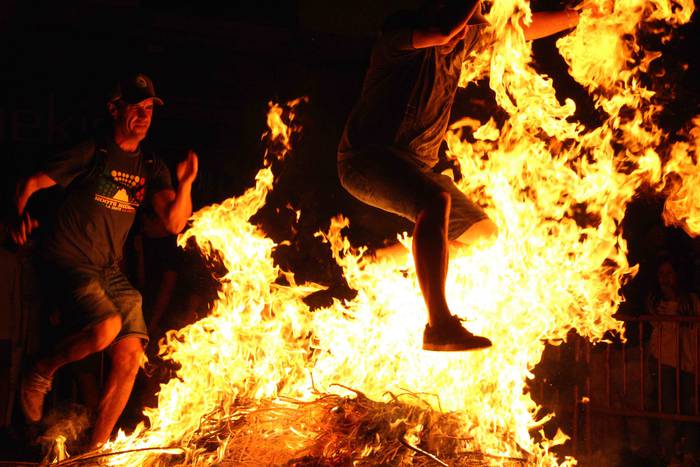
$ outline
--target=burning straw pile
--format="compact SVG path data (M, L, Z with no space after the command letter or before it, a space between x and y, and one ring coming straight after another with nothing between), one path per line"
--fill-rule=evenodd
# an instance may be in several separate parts
M421 395L408 392L390 396L390 402L375 402L360 392L354 391L355 397L345 397L335 394L320 394L317 400L307 402L286 398L274 401L240 401L233 407L220 407L205 416L189 444L187 452L219 451L222 465L268 465L313 466L368 465L448 465L485 466L498 459L503 465L527 465L528 457L512 458L491 456L469 449L471 439L460 439L451 434L459 431L461 420L460 414L434 411Z
M470 449L473 439L455 437L452 433L458 432L461 422L460 413L445 413L433 410L425 397L438 398L434 395L409 393L389 394L390 402L375 402L359 391L343 387L354 395L319 394L317 400L306 402L284 397L274 401L238 401L232 408L222 405L202 418L200 426L185 444L177 448L151 448L112 452L94 452L53 463L58 467L109 464L111 458L117 459L129 454L148 454L152 463L169 465L173 463L189 465L197 458L209 454L221 459L216 465L283 465L299 467L362 465L406 465L423 466L432 465L489 466L494 462L506 466L519 466L531 464L533 460L523 449L521 458L489 455Z

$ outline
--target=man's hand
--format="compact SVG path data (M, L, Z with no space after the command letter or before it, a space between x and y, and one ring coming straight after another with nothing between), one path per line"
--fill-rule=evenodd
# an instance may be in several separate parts
M31 218L28 212L25 212L23 216L19 217L17 221L10 230L11 237L15 244L19 246L25 245L32 231L40 225L37 220Z
M194 151L190 149L186 159L177 165L177 176L179 184L192 184L197 176L198 168L198 159L197 155Z

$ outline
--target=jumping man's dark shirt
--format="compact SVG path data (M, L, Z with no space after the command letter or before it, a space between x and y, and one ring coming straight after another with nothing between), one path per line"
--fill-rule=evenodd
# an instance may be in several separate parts
M410 151L418 161L432 167L438 161L438 151L448 125L451 109L458 85L462 64L467 54L484 42L480 40L483 24L467 26L466 37L455 44L417 49L412 47L412 35L417 19L413 13L403 13L390 17L385 23L371 56L361 95L348 120L339 148L339 159L351 157L354 151L370 145L391 145Z
M57 214L53 230L48 234L44 246L44 253L47 258L61 265L90 265L102 268L118 262L122 255L122 248L129 230L134 221L136 210L153 192L172 188L170 172L165 164L157 158L148 158L139 150L132 153L122 151L110 136L97 141L89 140L59 154L49 162L44 171L53 180L66 189L66 196Z

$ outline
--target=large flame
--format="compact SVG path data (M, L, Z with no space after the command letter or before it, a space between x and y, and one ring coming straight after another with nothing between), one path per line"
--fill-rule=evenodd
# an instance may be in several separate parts
M635 39L640 27L678 26L690 20L692 1L632 0L589 2L575 31L557 42L574 78L588 90L605 116L600 127L588 128L574 119L574 101L558 102L552 80L533 70L530 49L518 24L531 18L527 1L495 1L489 16L494 47L471 60L460 81L464 85L487 69L497 102L510 116L503 125L466 119L454 125L447 137L450 155L458 160L465 175L459 186L483 205L502 233L495 244L477 246L450 261L448 299L454 312L467 319L469 328L494 340L492 349L473 353L439 354L421 351L421 335L426 315L411 263L366 261L341 234L348 221L334 218L329 231L322 234L357 297L310 313L302 298L320 286L295 284L292 274L279 270L271 260L275 243L248 221L262 206L274 183L270 162L256 175L256 185L240 196L195 213L192 228L180 237L181 244L194 237L205 255L216 255L228 269L212 314L182 330L169 332L160 352L179 365L177 377L161 387L158 408L145 410L151 423L128 436L121 434L108 447L114 450L181 446L187 453L181 463L206 465L226 459L245 464L280 464L306 453L329 456L333 453L314 451L312 446L328 441L321 432L322 406L310 404L322 394L350 394L335 383L360 391L371 401L387 401L385 428L414 446L422 445L444 423L440 436L456 452L483 452L487 463L504 463L507 458L524 458L533 465L575 464L575 459L558 459L550 449L567 438L559 432L551 441L532 434L553 415L542 413L527 391L527 384L548 340L563 340L572 329L595 343L610 331L623 332L623 325L612 317L622 299L619 288L637 269L628 264L621 225L625 209L641 185L647 184L669 193L664 218L694 234L700 232L700 202L697 152L700 141L700 117L683 141L672 143L655 121L661 107L641 79L657 54L643 50ZM281 106L271 105L268 120L274 156L286 155L294 128L293 104L289 116ZM167 462L144 451L111 457L113 464ZM370 459L384 439L378 434L351 458ZM204 443L201 438L220 419L229 427ZM449 454L445 442L432 444L438 457ZM467 144L462 131L471 125L476 143ZM436 412L452 413L450 421L428 415ZM364 404L364 410L381 413L383 407ZM409 394L399 406L397 393ZM334 410L342 406L338 399L332 399Z

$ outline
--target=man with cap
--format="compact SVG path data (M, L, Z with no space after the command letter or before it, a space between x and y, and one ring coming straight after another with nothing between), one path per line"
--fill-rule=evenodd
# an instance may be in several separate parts
M69 326L70 332L55 349L35 362L22 378L20 396L22 410L29 422L38 422L42 417L44 397L50 390L54 373L64 365L105 349L111 360L111 367L97 410L90 447L96 449L107 441L129 398L138 369L143 359L143 348L148 338L141 307L141 297L118 268L123 246L137 209L143 202L148 202L169 231L176 235L183 229L192 212L191 187L197 175L198 157L191 149L186 159L177 165L178 186L173 189L170 173L165 163L143 152L140 146L150 127L154 105L162 105L163 101L157 97L151 80L143 74L136 74L119 81L107 105L114 124L110 133L87 140L56 156L39 171L17 185L16 204L19 220L11 236L18 245L23 245L31 232L38 224L25 209L29 198L37 191L58 184L65 188L65 197L57 213L56 220L40 248L42 261L50 273L48 277L57 294L55 298Z

